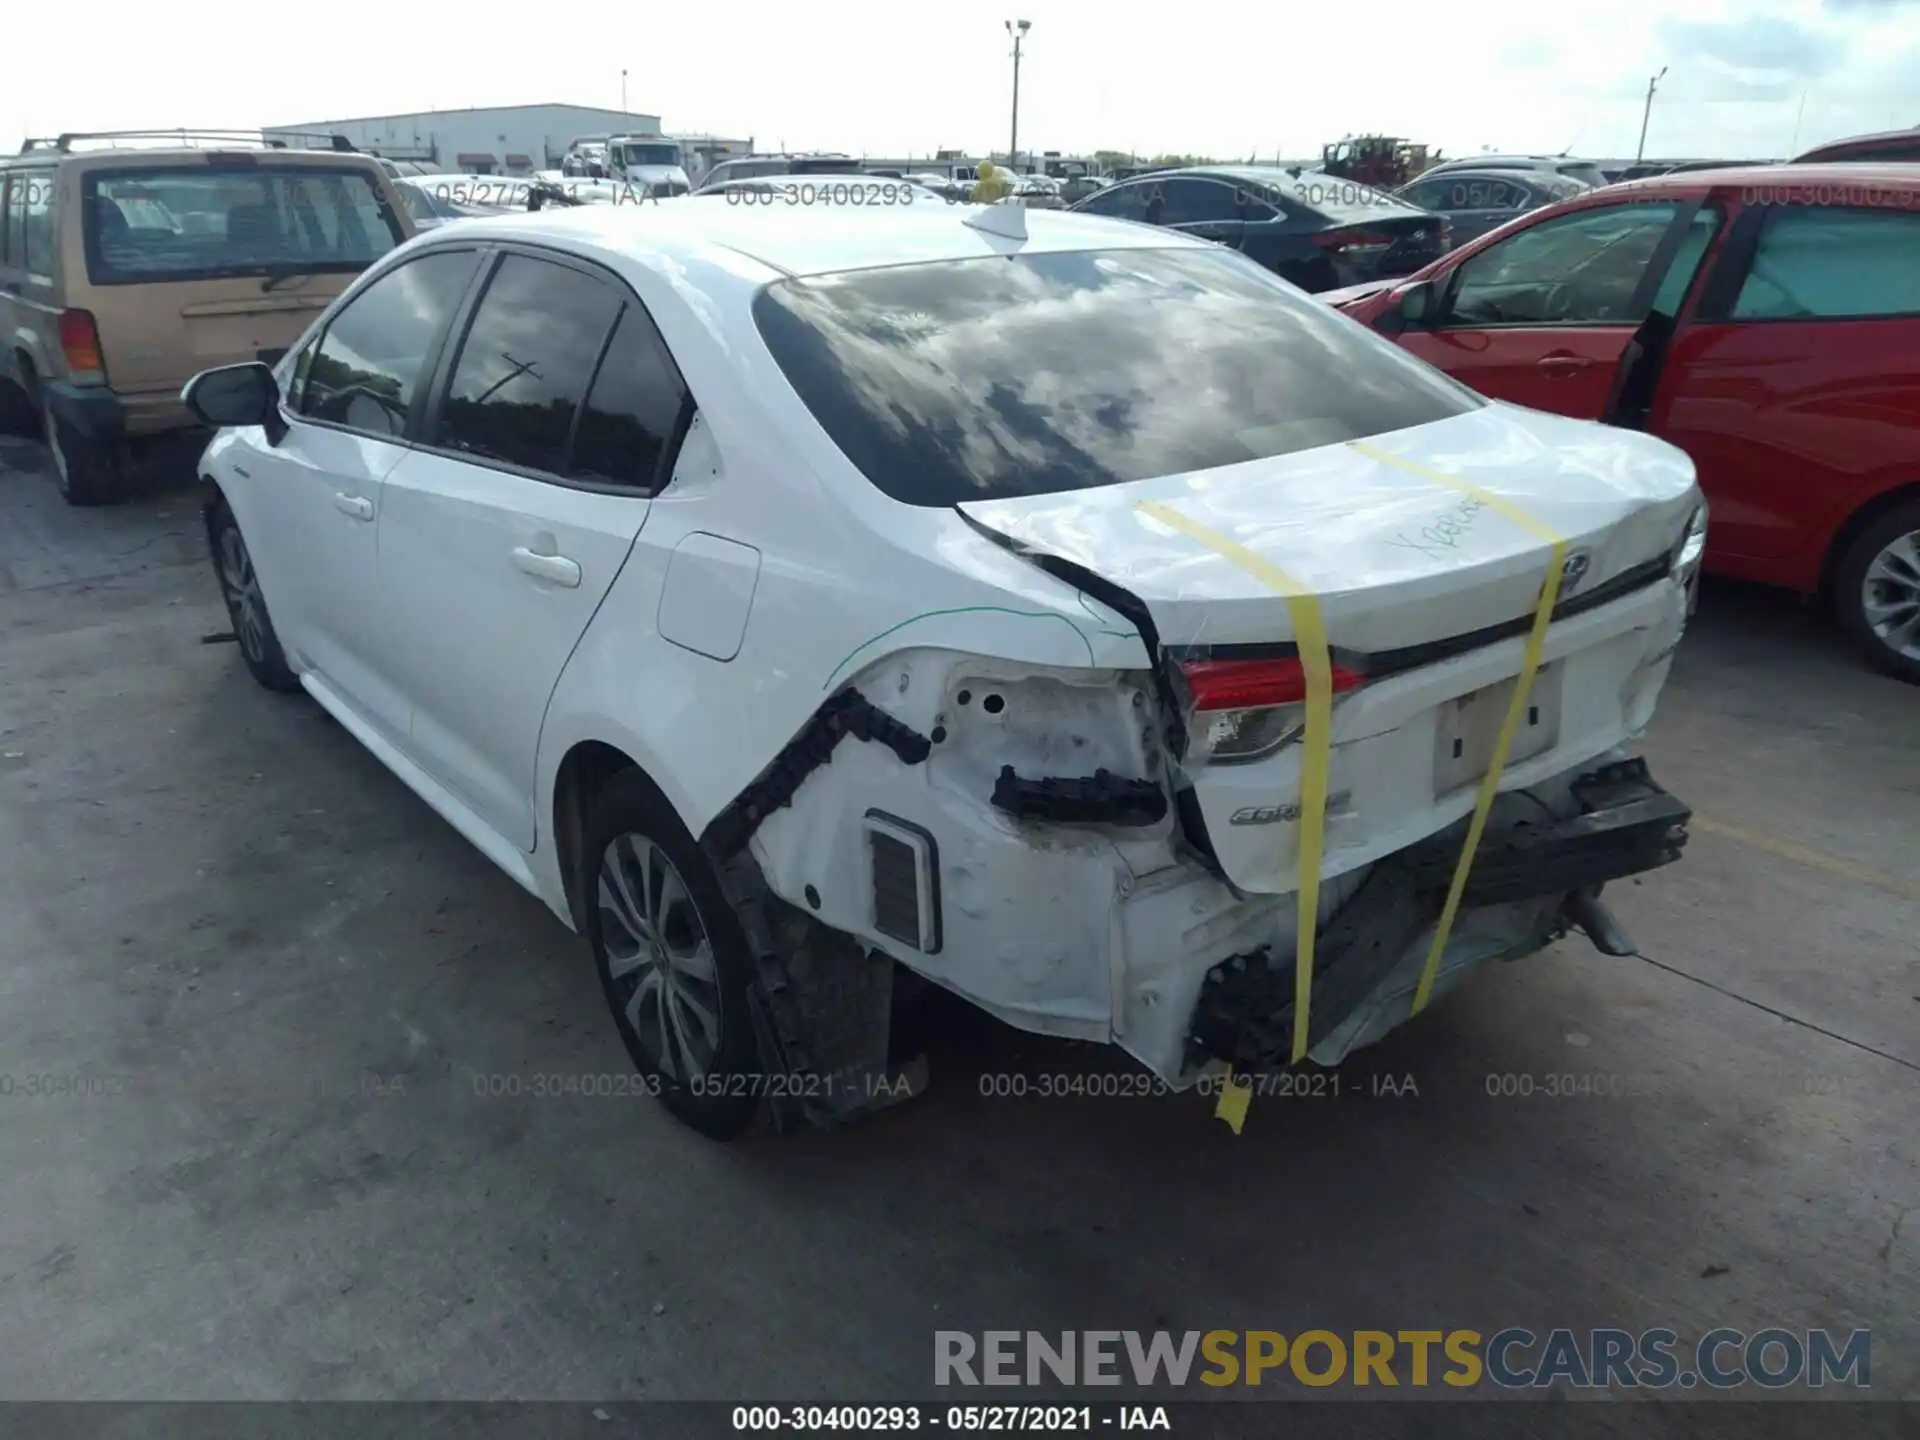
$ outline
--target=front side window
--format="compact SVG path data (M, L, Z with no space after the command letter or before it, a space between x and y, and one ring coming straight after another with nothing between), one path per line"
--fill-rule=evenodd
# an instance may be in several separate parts
M1240 214L1235 186L1221 181L1188 178L1168 181L1159 185L1158 210L1154 197L1148 199L1148 217L1151 223L1166 225L1227 222L1238 219Z
M387 272L354 297L335 316L314 346L295 363L294 402L302 415L386 438L401 436L419 403L429 361L437 338L465 292L478 257L471 251L439 251L420 256Z
M669 143L645 142L626 142L615 149L615 163L631 166L644 166L677 167L681 165L682 157L679 146Z
M1920 315L1920 213L1893 208L1776 206L1764 221L1751 267L1730 313L1733 320L1752 320L1869 318Z
M455 362L434 443L469 455L547 473L563 474L574 422L622 303L612 288L584 272L512 253L502 260L480 301Z
M1529 200L1529 191L1518 182L1498 177L1469 177L1456 179L1449 188L1450 208L1465 210L1497 210L1518 209Z
M372 173L363 168L216 164L88 172L82 187L89 279L101 285L218 278L235 275L359 271L397 246L405 234Z
M1466 389L1232 252L1212 246L1036 254L905 265L779 281L763 289L754 304L755 321L772 356L820 425L872 484L898 501L921 506L1089 488L1219 467L1361 438L1465 413L1484 403Z
M1492 245L1463 263L1454 274L1452 296L1442 323L1467 328L1503 325L1637 324L1646 316L1647 302L1639 297L1648 265L1677 215L1673 204L1638 204L1602 207L1548 219Z

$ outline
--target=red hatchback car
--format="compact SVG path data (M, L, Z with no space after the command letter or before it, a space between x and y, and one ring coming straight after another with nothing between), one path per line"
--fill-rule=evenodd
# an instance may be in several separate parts
M1920 684L1920 164L1774 165L1682 173L1597 190L1527 214L1402 279L1320 296L1491 398L1648 431L1689 452L1710 505L1707 569L1824 597L1876 666Z

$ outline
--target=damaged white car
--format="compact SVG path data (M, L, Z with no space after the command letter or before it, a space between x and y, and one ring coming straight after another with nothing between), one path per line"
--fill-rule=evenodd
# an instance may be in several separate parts
M1484 962L1528 955L1576 925L1605 949L1625 945L1597 898L1605 882L1676 859L1689 815L1632 757L1680 640L1706 519L1689 460L1658 440L1489 403L1229 251L1164 230L1016 207L901 207L848 227L836 212L696 205L543 211L426 234L373 267L278 364L205 372L186 398L220 433L204 455L210 543L245 663L265 685L307 691L481 850L590 940L619 1035L677 1115L711 1136L738 1134L769 1098L781 1118L832 1122L901 1094L888 1026L901 966L1030 1031L1121 1045L1176 1089L1220 1072L1339 1061Z

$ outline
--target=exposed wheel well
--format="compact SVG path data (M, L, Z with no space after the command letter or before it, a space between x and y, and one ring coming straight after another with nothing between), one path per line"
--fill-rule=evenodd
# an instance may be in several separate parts
M628 771L636 771L649 786L658 789L635 761L615 746L597 741L584 741L575 745L562 759L556 779L553 804L553 827L557 860L575 927L584 933L588 900L581 851L592 798L615 776Z
M1832 587L1838 565L1857 536L1882 515L1902 504L1920 499L1920 480L1894 488L1876 496L1847 517L1835 533L1823 560L1818 593L1823 604L1833 600Z
M36 368L30 355L25 349L17 347L12 351L13 369L18 377L16 385L27 404L37 412L40 400L38 389L39 379ZM6 384L8 377L5 368L0 367L0 384Z

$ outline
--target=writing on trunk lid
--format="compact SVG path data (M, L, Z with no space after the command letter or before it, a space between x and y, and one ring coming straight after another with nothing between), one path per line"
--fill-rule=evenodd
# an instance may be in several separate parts
M1386 543L1417 550L1430 556L1443 557L1458 548L1458 539L1470 529L1487 506L1487 502L1474 496L1463 496L1417 532L1417 538L1402 532L1388 539Z

